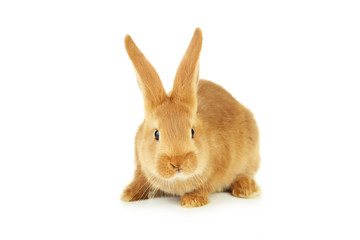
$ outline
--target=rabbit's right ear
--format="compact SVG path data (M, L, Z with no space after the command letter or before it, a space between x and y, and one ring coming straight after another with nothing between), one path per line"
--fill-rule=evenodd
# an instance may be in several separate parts
M145 112L148 112L168 98L161 81L155 69L142 53L137 47L132 39L129 35L126 35L125 40L125 47L129 57L131 60L135 69L138 84L142 92L144 100Z
M199 61L202 44L202 33L199 27L195 31L191 41L183 58L177 70L175 78L172 92L170 96L170 99L178 100L183 103L187 105L192 109L196 110L197 102L197 87L199 79Z

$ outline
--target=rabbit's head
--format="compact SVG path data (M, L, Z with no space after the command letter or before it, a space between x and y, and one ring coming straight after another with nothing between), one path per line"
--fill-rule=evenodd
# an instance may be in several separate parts
M155 69L140 51L128 34L125 38L125 44L127 52L135 68L138 83L143 95L145 111L145 118L144 123L140 126L137 138L137 153L142 169L148 176L153 176L165 180L184 180L196 174L201 174L204 170L206 162L206 152L204 149L205 142L203 129L201 120L197 114L197 87L199 79L199 59L202 43L202 33L198 27L195 32L188 48L179 66L176 74L172 91L168 95L164 89L162 83Z

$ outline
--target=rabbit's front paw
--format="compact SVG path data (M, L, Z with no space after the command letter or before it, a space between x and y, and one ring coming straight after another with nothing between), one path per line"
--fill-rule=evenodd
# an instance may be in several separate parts
M125 202L135 201L147 199L148 197L148 191L141 191L134 189L125 189L121 197L121 200Z
M247 175L243 174L241 174L235 179L230 188L232 195L237 197L244 198L254 198L260 195L260 189L253 178Z
M181 206L186 208L197 207L203 206L209 203L209 201L207 196L191 193L187 193L183 195L181 199Z
M150 184L147 182L143 183L140 181L136 179L134 179L134 181L130 184L126 188L123 192L122 197L121 195L121 200L126 202L135 201L141 200L148 199L150 190Z

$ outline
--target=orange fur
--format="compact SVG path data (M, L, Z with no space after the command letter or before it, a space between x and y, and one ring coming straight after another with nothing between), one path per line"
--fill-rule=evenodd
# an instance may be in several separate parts
M259 138L258 129L252 113L220 86L205 80L199 80L199 59L202 42L201 29L197 28L177 71L172 92L167 95L155 70L149 62L136 46L129 35L125 39L125 46L129 56L135 68L138 82L143 95L145 108L145 119L137 131L135 142L136 169L133 181L124 191L122 199L126 201L142 199L149 195L149 191L153 190L175 195L182 196L181 206L192 207L202 206L208 203L208 195L217 191L231 190L234 195L240 197L249 197L257 195L258 188L253 178L259 166L260 159L259 152ZM159 142L154 139L154 130L159 130L160 136ZM191 137L191 128L195 133L194 138Z
M235 179L230 188L231 194L237 197L248 198L252 198L258 196L259 190L259 188L254 180L251 176L243 174L241 174Z

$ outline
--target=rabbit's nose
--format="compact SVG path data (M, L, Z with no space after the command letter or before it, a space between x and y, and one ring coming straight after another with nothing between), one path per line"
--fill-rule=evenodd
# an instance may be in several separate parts
M172 163L169 164L179 172L180 172L182 168L181 164L180 166L177 166Z

